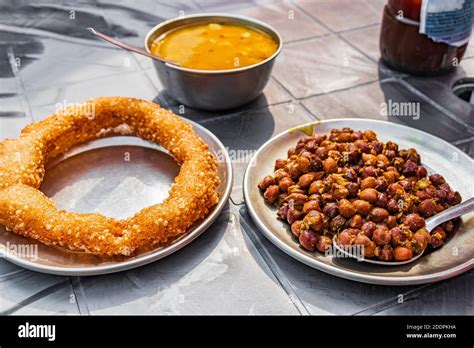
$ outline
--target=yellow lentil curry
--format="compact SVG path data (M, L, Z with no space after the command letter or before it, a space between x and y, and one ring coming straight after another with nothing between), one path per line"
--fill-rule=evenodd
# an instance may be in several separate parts
M174 61L183 67L202 70L225 70L248 66L258 63L272 56L277 49L277 43L267 34L248 27L239 25L210 23L185 26L169 32L155 40L151 45L150 49L152 53L163 58Z

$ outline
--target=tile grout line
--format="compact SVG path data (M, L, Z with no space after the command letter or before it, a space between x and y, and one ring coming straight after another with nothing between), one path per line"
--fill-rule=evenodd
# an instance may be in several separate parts
M50 90L54 88L58 89L62 89L66 87L74 86L90 82L95 82L100 80L117 76L130 75L142 73L141 69L137 69L137 70L113 73L113 74L106 75L99 77L91 78L93 79L84 80L68 83L64 85L59 85L52 87L48 88L40 87L36 87L31 89L25 90L25 95L27 91L28 93L35 92L40 92L46 90ZM41 104L33 105L36 107L44 107L57 104L54 102L52 103ZM153 86L156 91L156 88L153 84Z
M26 306L31 304L37 301L62 289L63 289L64 285L68 284L70 280L64 280L48 287L24 299L8 309L0 312L0 315L10 315Z
M458 120L454 113L453 113L438 103L434 100L430 98L417 89L408 82L402 76L398 77L393 73L391 69L387 69L387 73L397 79L400 84L405 85L411 92L420 97L425 101L457 123L465 127L470 131L474 131L474 127L468 125ZM314 21L323 26L333 34L345 42L350 46L362 54L371 61L377 63L374 59L369 56L363 51L351 44L351 42L346 39L337 32L333 30L328 26L319 20L310 13L296 3L293 2L295 6L304 11L311 17ZM351 32L361 28L353 28L343 33ZM373 24L374 27L377 23Z
M323 34L311 36L303 38L286 41L283 41L282 44L285 45L290 45L308 41L315 39L318 39L328 37L333 35L333 34L329 32Z
M298 101L305 101L311 98L315 97L319 97L327 95L331 95L331 94L344 91L348 91L352 89L369 85L378 82L382 83L389 82L394 78L390 77L381 80L379 79L363 82L359 84L342 88L334 90L328 92L324 92L312 94L301 98L294 98Z
M334 33L341 34L345 34L353 32L361 31L367 29L374 28L379 25L383 22L379 21L381 22L370 23L372 24L366 24L358 27L340 30L338 31L333 30Z
M321 119L312 112L311 112L307 106L300 101L299 104L303 109L304 110L313 118L318 121L321 121Z
M380 312L393 307L397 305L406 303L415 299L419 296L421 291L436 289L438 287L444 284L445 282L440 281L435 283L426 284L410 290L406 292L401 294L403 297L403 302L398 304L397 298L399 297L392 298L378 303L362 310L354 313L351 315L373 315Z
M355 47L347 40L340 35L340 33L346 33L354 31L354 30L362 28L362 27L351 28L344 31L339 32L335 31L327 25L319 20L305 9L293 1L292 2L293 4L302 11L306 13L309 16L317 23L327 29L329 32L337 37L342 40L351 47L356 50L364 56L371 61L376 63L376 61L369 56L364 52ZM369 25L374 26L377 24L381 24L379 23L374 23Z
M27 113L26 117L31 121L33 121L33 116L31 107L27 93L17 65L15 61L15 55L12 47L10 45L7 49L8 60L18 88L21 95L21 99L22 103L23 111L26 111ZM21 65L21 60L20 63Z
M241 222L245 224L247 228L243 228L244 231L249 238L264 261L268 267L279 283L281 287L289 297L290 303L294 305L300 314L306 316L311 315L311 313L299 297L288 279L281 270L273 258L268 251L259 240L258 237L253 230L242 214L239 208L239 214Z
M474 135L466 138L461 139L454 141L453 141L450 143L456 146L459 145L464 145L469 142L474 140Z
M79 276L77 276L71 277L73 276L69 277L69 281L73 292L74 300L76 304L78 311L80 315L90 315L90 312L87 303L87 299Z
M7 25L0 23L0 31L5 31L11 33L23 34L40 37L48 39L55 39L64 42L72 42L77 44L81 44L87 46L99 47L114 50L121 50L113 45L103 43L102 41L96 40L92 40L76 37L66 36L47 31L41 29L20 27L13 25Z
M474 127L471 126L459 120L454 113L450 111L443 106L439 104L434 100L430 98L420 91L418 89L402 78L398 82L403 85L413 93L442 113L447 116L458 124L462 126L467 128L471 133L474 132Z
M355 46L348 40L340 34L345 34L374 27L381 24L381 22L375 23L345 30L339 31L335 31L308 12L303 8L292 0L292 3L301 10L307 13L307 15L311 17L315 22L321 25L326 28L329 32L337 37L343 41L352 48L361 54L372 62L378 64L379 62L378 60L374 59L362 50ZM382 68L383 72L393 78L403 78L400 73L387 68L383 65ZM378 79L377 81L382 81Z
M9 280L14 279L30 271L26 269L20 269L4 274L0 275L0 282L6 281ZM32 275L33 274L29 275L32 276Z

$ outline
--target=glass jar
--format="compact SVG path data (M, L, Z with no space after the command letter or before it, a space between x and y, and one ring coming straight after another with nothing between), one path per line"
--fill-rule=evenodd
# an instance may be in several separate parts
M441 28L444 19L454 15L465 20L463 40L452 44L446 43L446 35L440 39L420 32L420 27L424 14L426 20L426 7L428 0L389 0L384 10L380 41L381 56L385 64L394 69L416 75L436 75L451 71L459 64L466 50L470 32L466 32L467 18L471 21L471 3L467 4L453 12L448 13L436 12L437 17L432 21L434 17L432 12L429 18L430 30L437 29L437 35L447 28ZM459 29L452 26L448 29L452 32ZM452 35L451 39L460 36Z

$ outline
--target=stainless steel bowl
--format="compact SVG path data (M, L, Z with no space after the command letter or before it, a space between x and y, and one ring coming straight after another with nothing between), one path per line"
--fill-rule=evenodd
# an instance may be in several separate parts
M261 31L269 35L276 41L278 48L272 56L257 64L229 70L203 70L191 69L172 65L155 60L153 61L158 77L168 94L181 103L192 108L214 111L229 109L241 106L254 100L263 90L269 79L274 62L282 47L282 39L279 33L266 23L244 16L216 13L190 15L183 17L171 19L161 23L150 30L145 39L145 47L148 52L153 41L170 30L187 25L203 23L234 24L244 25Z

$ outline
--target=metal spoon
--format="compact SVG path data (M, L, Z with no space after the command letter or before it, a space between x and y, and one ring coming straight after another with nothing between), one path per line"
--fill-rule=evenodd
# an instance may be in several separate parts
M126 43L113 38L102 33L98 31L91 27L86 29L103 40L108 42L114 45L119 47L145 56L159 61L163 63L167 63L172 65L179 66L177 62L166 59L152 54L142 49L129 45Z
M443 211L436 215L425 220L425 227L429 233L442 223L454 218L461 216L474 211L474 197ZM333 239L333 246L341 253L346 256L350 257L355 258L359 261L362 261L374 264L388 266L394 266L406 264L410 263L416 260L422 256L425 250L409 260L405 261L382 261L374 260L362 257L358 255L353 254L349 252L342 247L338 245L336 241L338 236L337 234Z

